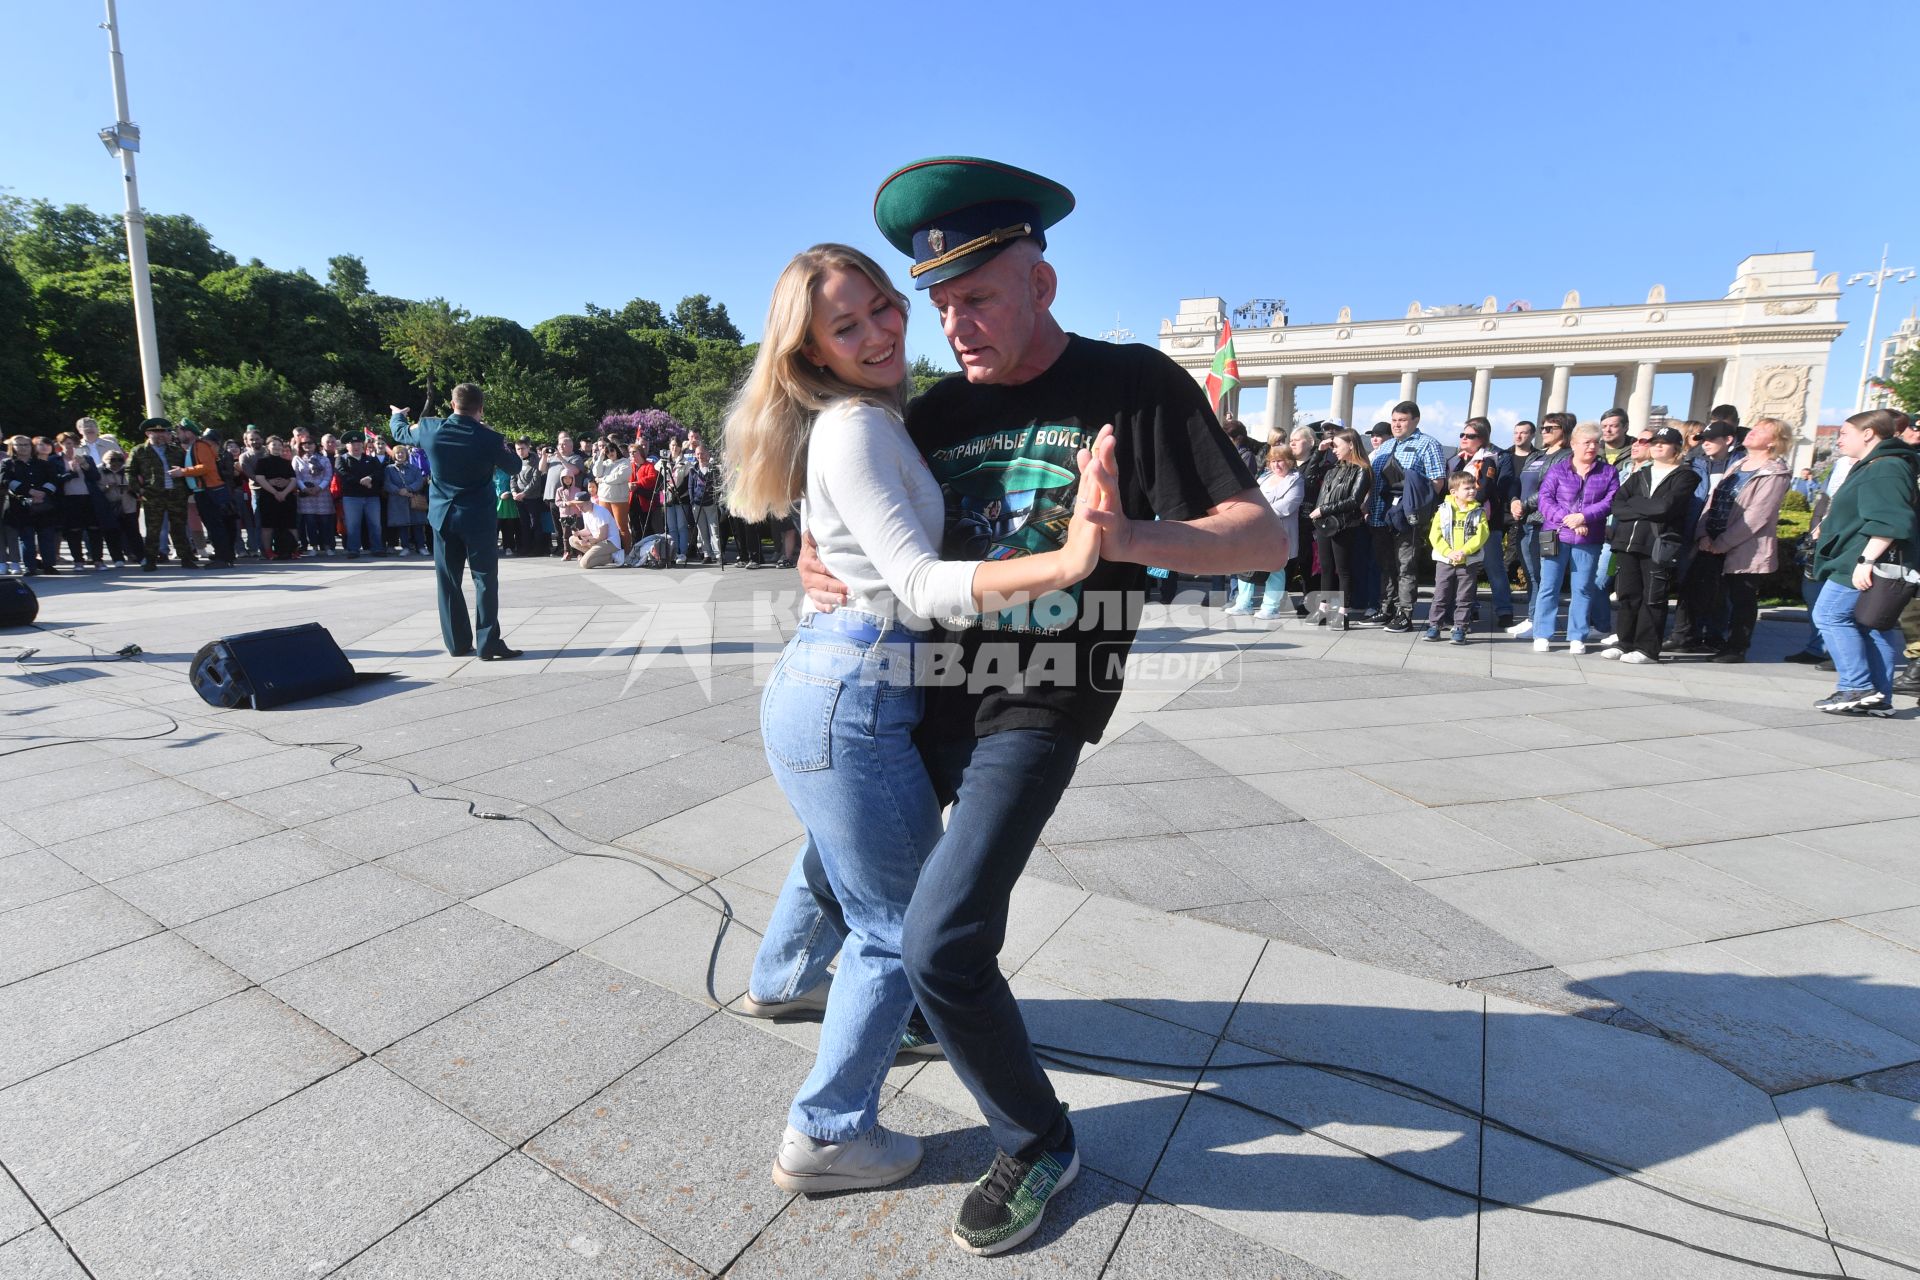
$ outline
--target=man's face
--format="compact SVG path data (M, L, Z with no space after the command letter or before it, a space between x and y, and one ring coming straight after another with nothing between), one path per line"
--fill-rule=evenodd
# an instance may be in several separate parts
M361 440L356 439L347 443L347 449L350 456L357 458L361 457L365 446Z
M1405 438L1414 432L1417 426L1417 419L1407 413L1395 411L1390 417L1390 426L1393 437L1397 439Z
M563 433L558 438L558 452L563 455L570 455L574 450L573 438L569 435Z
M1703 434L1700 440L1700 446L1707 457L1711 459L1717 459L1726 455L1730 449L1731 437L1721 436L1712 436Z
M329 453L334 453L338 451L339 443L338 438L329 433L323 436L321 440L322 451Z
M1514 427L1514 442L1516 447L1526 448L1531 446L1536 431L1532 424L1523 422Z
M90 443L98 439L99 433L97 422L91 419L83 419L79 424L79 434L85 442Z
M927 294L942 323L943 332L968 382L979 384L1002 382L1018 376L1033 339L1039 314L1033 279L1037 267L1026 254L1008 249L978 268L932 286Z
M257 431L247 431L244 437L246 447L250 449L257 449L261 448L263 441L261 434Z
M522 458L530 457L531 452L530 445L524 441L519 441L515 443L516 454Z
M1624 418L1608 417L1602 419L1600 425L1603 438L1610 447L1617 447L1624 441L1626 433L1626 422Z

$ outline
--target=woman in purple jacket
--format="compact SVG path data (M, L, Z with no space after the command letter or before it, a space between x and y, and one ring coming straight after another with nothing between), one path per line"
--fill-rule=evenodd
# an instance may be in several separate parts
M1590 607L1596 592L1604 589L1599 580L1600 557L1607 517L1619 484L1616 471L1599 458L1600 427L1594 423L1581 423L1572 432L1570 457L1555 464L1542 482L1537 501L1542 522L1536 535L1542 539L1540 586L1533 599L1533 650L1546 653L1555 626L1561 582L1570 584L1571 598L1567 622L1568 651L1574 655L1585 654ZM1553 547L1545 545L1551 533Z

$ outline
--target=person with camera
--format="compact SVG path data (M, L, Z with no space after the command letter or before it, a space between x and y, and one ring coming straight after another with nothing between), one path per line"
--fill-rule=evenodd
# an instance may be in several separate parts
M563 431L558 434L556 446L541 446L539 467L543 479L542 494L542 517L551 527L553 536L549 555L564 556L566 549L565 535L561 531L562 513L558 507L557 498L563 472L571 468L576 472L585 465L585 458L578 451L571 433Z

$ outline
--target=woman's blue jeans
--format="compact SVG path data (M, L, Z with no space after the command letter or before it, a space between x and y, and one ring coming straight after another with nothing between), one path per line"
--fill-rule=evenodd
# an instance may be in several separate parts
M1571 642L1583 642L1589 629L1592 598L1597 586L1601 546L1561 543L1557 555L1539 558L1540 583L1533 602L1533 639L1538 640L1550 638L1554 632L1559 593L1563 582L1569 583L1570 593L1566 634Z
M923 709L922 691L913 681L914 640L885 619L846 610L804 619L774 670L762 701L761 730L772 771L805 829L844 918L846 932L814 1067L791 1106L789 1124L821 1141L844 1142L869 1129L876 1121L880 1089L915 1001L901 959L903 924L923 860L942 835L940 806L912 737Z
M1853 611L1859 591L1846 582L1825 580L1813 607L1812 615L1835 665L1837 687L1842 690L1875 689L1891 702L1893 677L1903 661L1904 637L1898 626L1874 632L1855 623Z

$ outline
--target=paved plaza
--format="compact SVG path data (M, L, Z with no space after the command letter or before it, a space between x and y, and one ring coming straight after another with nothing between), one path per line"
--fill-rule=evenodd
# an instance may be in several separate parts
M40 649L0 685L0 772L10 792L0 843L0 1277L384 1277L1206 1275L1415 1279L1915 1274L1920 1255L1920 725L1813 713L1830 677L1773 661L1805 636L1798 614L1765 622L1750 665L1631 668L1480 635L1466 648L1154 607L1141 634L1139 670L1106 742L1090 751L1021 883L1002 960L1076 1122L1085 1167L1030 1247L993 1261L966 1257L945 1236L954 1208L992 1156L973 1104L943 1062L896 1066L882 1121L927 1138L926 1164L896 1189L810 1198L779 1193L767 1172L817 1027L752 1021L714 1003L734 1004L799 833L761 754L756 679L778 651L798 596L791 571L577 571L546 560L502 564L512 664L451 660L440 651L428 563L412 559L45 583L40 630L0 638ZM340 696L273 711L214 712L185 683L193 651L219 634L321 620L364 670L395 673Z

